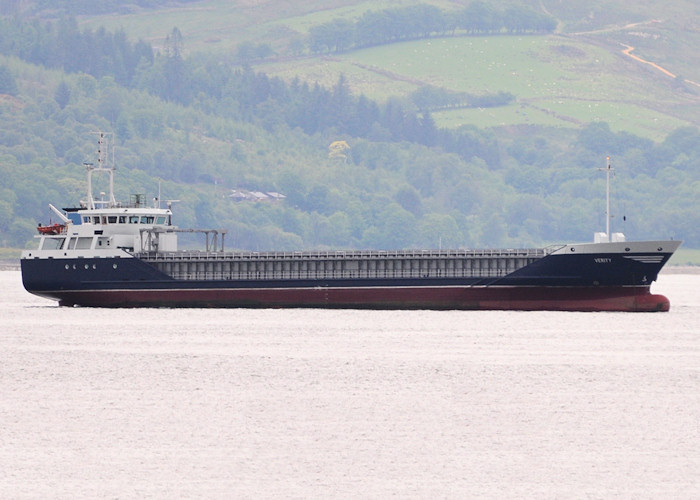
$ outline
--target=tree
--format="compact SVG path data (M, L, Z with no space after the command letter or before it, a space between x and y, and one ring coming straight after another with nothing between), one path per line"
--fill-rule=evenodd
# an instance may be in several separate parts
M258 43L255 48L255 55L257 59L265 59L274 56L276 52L272 48L269 43Z
M329 126L335 126L342 130L346 130L349 122L353 106L353 100L345 75L341 73L336 84L333 89L328 104L328 109L329 115L327 118Z
M391 203L379 213L377 228L380 230L380 237L375 243L378 248L391 249L396 249L410 247L414 242L417 226L416 219L413 214L403 208L396 203Z
M496 20L496 15L492 7L481 0L477 0L469 4L469 6L462 11L458 17L457 24L460 27L471 33L486 33L498 30L498 23Z
M338 140L340 141L335 141L330 144L328 149L329 149L328 157L331 159L342 159L343 163L347 163L347 153L350 148L347 142L343 140Z
M54 99L61 109L64 109L67 104L69 103L71 95L71 91L69 86L67 85L65 81L61 81L59 85L58 85L54 94Z
M430 248L454 248L464 244L463 236L456 222L452 216L445 214L431 213L424 216L418 225L418 231L421 235L423 240L421 245Z
M122 145L131 137L131 133L128 119L122 114L118 117L114 127L115 133L117 138Z
M422 216L423 212L423 207L421 198L417 190L410 186L406 186L398 191L395 196L395 199L401 207L410 212L415 216L418 217Z
M429 112L424 112L420 120L420 134L417 141L427 146L434 146L437 140L438 130L434 120Z
M178 28L174 27L171 33L166 37L165 46L165 60L163 70L165 84L164 97L168 100L185 104L189 101L188 88L188 73L182 56L183 44L182 34Z
M306 47L306 45L303 39L299 37L295 37L290 41L289 45L289 49L290 53L294 56L298 56L302 55Z
M18 88L14 77L10 70L4 65L0 65L0 94L16 95L18 91Z
M312 53L329 52L331 51L334 45L333 40L334 40L333 29L329 22L318 26L312 26L309 30L309 43L308 41L309 48Z
M255 46L252 42L248 41L244 41L237 45L236 50L236 60L241 64L247 64L254 60L256 56L255 51Z
M178 28L174 27L169 35L166 36L165 45L165 53L168 58L175 58L180 59L182 58L183 40L182 34Z
M116 87L108 87L102 91L97 106L98 113L106 119L113 125L116 123L123 110L123 103L121 94Z
M578 142L581 146L598 155L614 154L618 152L617 143L617 138L614 132L612 132L608 123L604 122L593 122L581 130L578 138Z

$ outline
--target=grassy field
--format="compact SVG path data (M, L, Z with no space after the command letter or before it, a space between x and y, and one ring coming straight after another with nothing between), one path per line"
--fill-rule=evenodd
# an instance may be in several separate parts
M523 102L503 107L487 109L465 109L446 111L434 114L435 123L441 127L452 128L467 124L483 127L499 127L511 125L534 125L564 127L574 127L589 121L606 121L614 131L626 131L642 137L660 140L669 132L689 123L636 105L626 105L622 103L603 103L592 101L556 100L549 102Z
M302 1L282 0L203 0L194 4L153 10L138 10L130 14L116 15L112 14L81 19L81 26L93 29L103 26L111 30L123 28L127 35L136 39L141 38L161 47L164 39L176 25L185 36L186 49L190 51L208 50L219 51L228 51L242 41L264 42L285 44L287 37L307 33L311 27L340 17L352 19L357 18L367 11L406 6L406 0L306 0ZM420 3L435 5L445 10L457 8L451 0L420 0Z
M312 26L340 17L355 19L367 11L407 5L405 0L375 0L239 1L205 0L198 3L152 11L143 10L127 15L112 15L80 20L83 26L94 29L103 25L109 29L123 28L131 38L143 38L159 49L174 26L183 33L186 52L205 51L230 54L240 42L269 43L281 57L256 65L254 69L289 80L294 78L331 87L343 73L353 91L380 101L392 96L405 96L425 84L478 94L505 91L517 96L517 102L503 108L454 110L434 114L437 125L449 127L470 124L488 127L529 124L545 126L577 127L592 121L606 121L614 128L661 141L669 131L684 125L700 125L700 86L685 84L647 65L622 54L625 45L635 46L635 55L652 59L683 80L700 81L700 57L694 49L700 41L700 34L693 28L700 20L700 8L689 0L674 0L662 3L643 0L635 4L597 0L563 3L556 0L530 0L531 7L549 12L561 19L560 33L551 36L447 37L393 44L339 54L290 58L287 48L290 40L305 35ZM427 1L446 10L459 7L448 0Z
M278 61L262 64L258 68L266 73L290 80L294 77L332 87L340 73L344 74L353 91L381 101L391 96L405 96L425 84L477 94L505 91L515 94L518 101L510 106L487 109L464 109L435 113L434 118L440 126L478 125L486 127L519 124L572 127L593 121L607 121L614 130L622 130L658 140L674 129L695 122L667 113L675 105L698 108L699 104L692 98L679 93L668 85L672 79L648 78L644 71L620 72L620 66L634 66L620 55L582 41L554 36L542 37L454 37L415 41L372 48L331 56L291 61ZM654 103L650 103L649 95L656 97ZM655 107L663 107L667 112L658 111Z
M191 52L204 51L227 52L234 49L238 43L245 41L270 43L277 48L286 46L290 37L306 34L311 27L339 17L356 18L370 10L404 6L407 2L400 0L306 0L302 2L287 1L219 0L204 0L195 4L152 10L139 10L129 14L100 16L84 18L80 21L81 26L93 29L103 26L111 30L123 28L129 37L143 39L161 48L165 38L175 26L184 34L186 50ZM430 0L420 2L436 5L444 9L454 8L454 4L448 0Z

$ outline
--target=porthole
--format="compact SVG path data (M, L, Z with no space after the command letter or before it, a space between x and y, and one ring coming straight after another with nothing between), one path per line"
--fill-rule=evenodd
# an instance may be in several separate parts
M92 267L93 270L96 270L96 264L93 264Z
M656 250L661 251L664 249L662 247L657 247L659 248Z
M75 269L76 271L76 266L74 263L72 267L74 271Z
M86 270L87 269L89 268L89 264L85 264L84 266Z
M629 252L630 250L629 246L628 248L627 246L625 249L626 252Z
M575 252L575 248L573 247L571 248L570 249L571 252Z
M117 265L115 262L112 267L114 268L112 269L117 269Z
M69 264L65 264L65 268L67 271L70 267L70 266Z

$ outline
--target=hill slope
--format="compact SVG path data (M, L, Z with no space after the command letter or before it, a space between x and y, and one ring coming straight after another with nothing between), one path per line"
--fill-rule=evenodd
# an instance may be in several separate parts
M606 47L592 35L566 35L563 21L558 35L433 37L324 56L280 57L253 63L254 68L282 76L290 85L249 70L230 69L230 57L188 52L189 37L184 31L184 60L171 39L165 53L139 64L129 84L119 85L104 66L97 77L48 69L10 58L0 58L0 74L7 84L0 102L0 235L3 246L24 246L37 223L48 218L47 203L73 205L83 192L83 162L93 159L92 130L116 131L119 194L124 199L133 192L155 196L160 178L164 197L183 200L176 207L178 225L229 228L228 244L246 249L355 248L527 246L567 240L590 240L590 233L604 226L603 179L597 170L611 154L617 175L614 187L616 227L632 238L675 237L700 247L700 134L682 114L693 110L695 96L656 69ZM483 109L466 107L417 114L406 96L427 84L449 96L477 96L496 91L512 92L517 100ZM361 15L369 4L327 3L324 12L299 11L296 3L256 3L244 12L270 14L273 23L303 26L302 20L327 21L339 14ZM287 197L283 203L234 202L231 190L279 192ZM165 13L201 23L214 18L208 9L201 19L192 13L217 2L188 2L184 11L172 7ZM295 76L328 83L328 89L294 81ZM375 103L348 93L350 87L386 103ZM329 145L345 141L350 148L335 156ZM164 12L143 10L141 20ZM444 9L455 8L450 2L433 2ZM265 22L256 18L248 24L263 27ZM453 128L438 131L434 122ZM105 18L84 19L85 25ZM606 79L610 71L623 76Z
M384 100L390 96L406 96L427 83L451 90L467 89L483 93L500 90L513 93L518 99L513 104L486 115L473 111L443 113L435 119L447 127L470 123L488 126L530 124L576 127L594 120L609 122L615 130L625 130L657 140L679 125L697 125L700 108L700 56L695 49L700 39L695 27L700 19L700 9L690 0L675 0L671 2L573 1L531 1L532 8L555 16L559 21L558 32L545 37L511 36L489 37L441 37L329 55L305 55L294 58L290 46L307 35L311 28L334 19L353 20L368 12L407 4L388 0L377 2L347 1L315 2L224 2L212 0L189 3L181 9L171 8L117 16L84 18L84 26L123 27L132 38L142 37L160 46L174 25L184 33L186 50L232 55L241 42L270 44L278 57L252 64L255 68L290 80L296 77L330 87L342 72L353 91ZM454 12L460 4L430 1L447 12ZM494 8L509 2L490 2ZM635 49L628 55L622 52L630 47ZM659 65L653 66L633 57Z

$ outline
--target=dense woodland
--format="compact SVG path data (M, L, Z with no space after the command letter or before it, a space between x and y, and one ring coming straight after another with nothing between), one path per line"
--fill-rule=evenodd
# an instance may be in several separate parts
M471 35L495 35L499 34L516 35L551 33L556 27L557 23L555 19L524 6L511 6L502 10L481 1L475 1L462 9L448 13L432 5L421 4L397 8L366 12L355 22L342 18L337 18L331 21L311 28L308 41L309 49L315 53L344 51L349 49L415 39L464 33Z
M697 174L700 161L700 132L694 128L680 128L659 143L611 130L605 123L592 123L575 132L556 129L490 130L471 127L437 129L429 111L446 106L500 106L518 97L503 93L483 96L446 95L428 87L405 100L390 99L382 104L351 93L342 75L331 89L300 81L285 82L224 59L198 54L184 57L185 34L173 27L160 53L142 41L128 40L123 32L81 30L71 16L53 22L15 17L2 19L0 29L0 246L23 247L29 243L37 222L48 220L47 203L70 205L84 197L83 162L93 160L96 130L115 132L118 194L125 200L132 192L156 196L159 180L165 198L176 199L176 222L183 227L212 227L229 229L228 245L246 249L357 248L526 246L566 240L589 240L593 231L604 227L604 176L598 170L611 155L617 176L614 182L614 228L634 237L677 237L692 247L700 247L700 181ZM288 198L280 203L233 202L229 196L233 188L280 192ZM349 147L335 155L328 145L343 140Z

